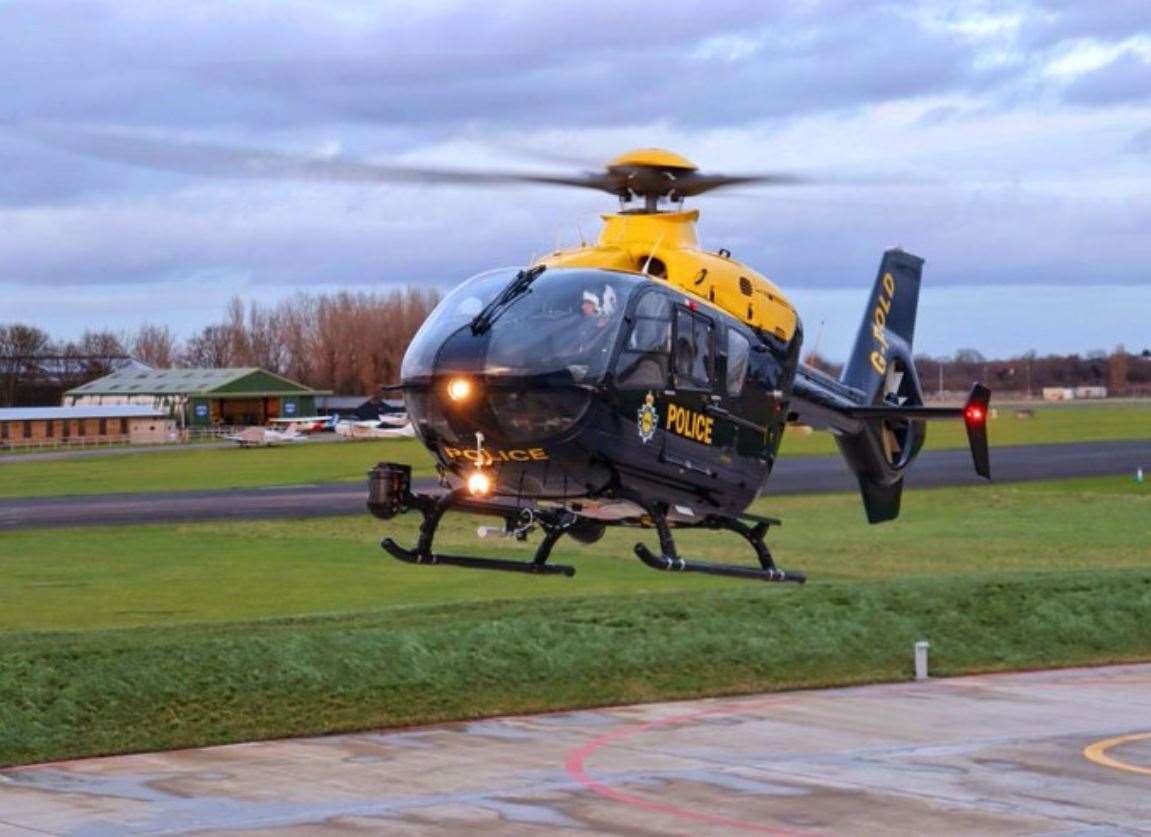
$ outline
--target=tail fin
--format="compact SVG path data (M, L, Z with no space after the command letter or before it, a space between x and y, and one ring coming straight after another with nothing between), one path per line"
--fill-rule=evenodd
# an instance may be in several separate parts
M912 358L914 334L924 259L894 247L884 253L853 350L840 380L862 394L862 405L885 404L922 405L922 395ZM838 446L857 475L868 521L874 523L894 519L899 513L902 488L902 471L918 453L926 436L923 422L872 419L857 437L837 437Z
M801 421L833 431L838 448L858 480L866 514L870 523L878 523L898 517L905 470L922 450L929 419L964 419L977 474L989 478L990 468L986 423L991 392L977 383L964 407L925 406L912 352L923 259L898 249L885 251L853 352L838 383L819 371L800 365L792 389L791 410Z
M869 304L859 330L853 350L840 381L864 393L866 403L873 403L884 394L884 384L894 363L903 370L915 369L912 363L912 350L923 262L921 258L896 248L884 252Z

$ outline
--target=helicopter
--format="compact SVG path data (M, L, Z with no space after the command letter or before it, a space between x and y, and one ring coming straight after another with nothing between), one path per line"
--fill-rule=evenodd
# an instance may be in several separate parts
M839 380L801 362L802 324L794 307L775 284L725 251L700 250L695 230L699 210L683 211L683 200L718 188L755 182L788 183L788 177L703 175L687 158L661 149L638 149L610 161L605 172L574 183L614 193L622 207L606 216L598 242L552 253L523 268L485 272L463 283L445 297L417 332L404 357L399 385L418 436L437 461L445 492L413 493L409 466L382 462L370 472L368 509L383 521L413 510L424 517L416 545L409 549L386 537L382 547L399 561L571 576L575 568L549 562L551 550L563 534L587 545L601 539L608 525L655 529L659 551L637 542L634 554L650 568L777 582L804 582L805 574L777 568L764 536L780 521L747 511L765 487L789 421L831 431L859 485L867 519L874 524L898 517L905 470L922 449L928 419L964 419L977 474L990 478L986 422L991 391L975 383L963 408L927 407L911 355L923 260L898 248L884 252L852 353ZM537 527L544 534L531 561L440 554L432 546L439 522L450 509L503 517L505 534L522 540ZM693 560L679 554L672 531L678 528L726 529L750 543L758 567Z
M402 394L414 434L436 460L440 490L418 490L408 465L382 461L369 472L367 509L384 522L412 512L422 516L417 542L409 548L386 536L380 544L392 557L405 562L573 577L576 568L549 561L562 536L593 545L611 525L655 531L658 548L637 542L633 553L649 568L773 582L805 582L804 573L778 568L764 537L781 521L748 510L765 492L788 423L829 431L858 483L866 519L874 525L899 517L904 476L923 446L929 419L963 420L976 473L990 479L987 422L991 390L976 382L962 407L926 406L912 353L924 259L896 247L883 252L850 356L838 379L801 361L804 327L794 306L776 284L725 250L704 251L696 235L697 209L684 210L685 200L734 185L785 186L810 182L789 174L709 175L683 156L656 147L628 151L597 170L574 175L466 171L387 165L36 125L25 132L41 142L111 161L213 176L472 185L519 183L596 189L618 198L619 210L605 214L597 242L551 252L523 266L482 272L447 293L415 334L402 360L399 382L382 388ZM503 528L481 527L479 533L517 538L543 533L533 557L527 561L440 553L433 546L439 524L449 510L497 517ZM728 565L680 555L673 532L683 529L725 530L746 540L757 563Z

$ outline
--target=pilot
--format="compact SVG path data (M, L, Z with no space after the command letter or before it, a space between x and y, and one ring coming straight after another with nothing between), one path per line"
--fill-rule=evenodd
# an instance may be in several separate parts
M609 317L606 312L599 296L593 290L585 290L582 295L580 306L580 321L575 330L574 343L577 352L581 354L593 352L598 349L608 348L601 345L601 338L606 334L605 327L609 322Z
M597 295L592 291L584 291L581 303L581 315L586 318L597 317L600 315L600 304Z

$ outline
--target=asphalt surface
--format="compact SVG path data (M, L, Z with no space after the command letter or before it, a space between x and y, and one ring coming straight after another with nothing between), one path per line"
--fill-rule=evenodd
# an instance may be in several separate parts
M0 500L0 531L24 528L303 517L365 513L366 487L359 482L236 490L77 496ZM1004 447L992 450L992 472L997 482L1007 482L1133 473L1141 466L1151 479L1151 440ZM857 490L856 481L839 456L781 458L769 482L769 495L782 495ZM907 483L911 488L975 484L983 481L974 474L967 450L925 451L908 472Z
M7 835L232 834L304 834L696 835L760 833L795 835L1020 834L1130 835L1151 833L1151 664L971 677L622 707L319 737L66 762L0 771L0 833Z

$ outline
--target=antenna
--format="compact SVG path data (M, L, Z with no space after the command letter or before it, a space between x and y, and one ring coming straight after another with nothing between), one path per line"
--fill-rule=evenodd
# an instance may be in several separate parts
M587 243L580 223L577 219L576 223L577 231L581 247L586 247Z
M819 357L818 350L824 329L825 320L821 319L818 326L815 339L811 349L808 354L808 361Z
M667 233L661 233L661 234L653 246L651 251L641 269L642 273L647 274L652 260L654 258L655 252L662 242L666 234Z

